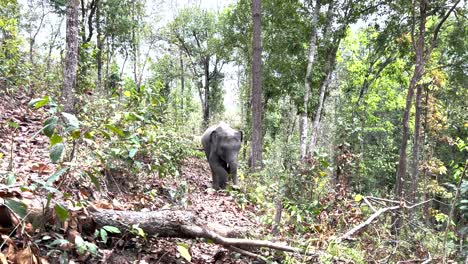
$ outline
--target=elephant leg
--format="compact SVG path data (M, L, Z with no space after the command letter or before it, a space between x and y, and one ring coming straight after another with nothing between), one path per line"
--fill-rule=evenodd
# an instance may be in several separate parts
M216 190L220 189L219 188L219 185L218 178L215 171L212 166L210 162L210 167L212 175L212 188Z
M213 188L216 189L220 189L218 188L225 189L226 187L227 180L228 178L228 174L226 170L222 164L218 162L213 162L215 163L210 163L212 171L213 177Z

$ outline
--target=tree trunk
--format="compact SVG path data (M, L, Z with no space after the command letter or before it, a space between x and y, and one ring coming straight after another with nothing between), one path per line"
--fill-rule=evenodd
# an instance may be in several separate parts
M256 171L262 167L262 60L261 55L262 51L261 34L261 0L253 0L252 8L253 30L253 49L252 72L252 150L251 171Z
M416 89L415 108L416 106L415 117L415 122L414 141L412 153L412 159L413 159L411 171L412 179L412 186L410 196L410 201L415 202L419 201L418 197L417 192L419 180L418 178L419 160L420 141L421 119L421 105L422 89L422 85L417 85Z
M209 57L208 57L204 59L204 80L205 78L204 87L204 104L203 111L203 124L204 128L207 128L209 124L210 114L210 103L209 96L210 92L209 81L210 83L209 74L209 61L210 61Z
M138 70L139 50L138 52L139 46L137 42L136 29L135 23L137 22L137 21L135 5L135 1L132 1L132 24L133 22L131 36L132 37L131 41L131 45L133 58L133 68L134 82L136 86L136 89L139 93L140 89L140 86L138 80Z
M318 132L319 128L322 111L325 99L325 93L331 81L336 62L336 56L341 39L338 39L332 46L328 53L327 58L325 65L325 76L320 85L319 94L319 99L313 122L312 129L310 144L309 149L309 155L313 155L313 153L316 147L317 143Z
M184 108L184 98L185 82L184 69L183 56L183 52L181 48L180 50L180 73L181 91L181 110L185 109Z
M300 157L302 161L305 158L307 153L307 146L308 124L308 108L310 93L311 92L310 81L313 66L315 61L315 57L317 45L316 46L317 38L317 20L320 10L320 0L317 0L315 6L311 21L312 23L311 34L309 42L309 52L308 61L304 83L305 90L303 106L303 109L300 115L299 127L300 133Z
M424 53L425 41L424 37L425 33L427 3L426 0L420 0L420 16L418 38L417 42L414 46L416 55L414 72L409 86L406 101L406 105L403 117L402 124L403 132L398 165L395 186L395 196L400 200L404 199L404 193L403 189L405 174L406 176L407 158L407 143L409 135L409 129L408 125L414 92L415 87L422 76L424 72L425 64L425 58ZM394 225L392 230L394 234L398 234L401 223L401 216L396 215L394 219Z
M103 93L104 91L102 87L102 49L103 45L102 40L101 23L100 18L101 20L101 12L100 8L101 6L101 2L102 1L98 0L96 2L96 21L97 43L97 51L96 55L97 63L97 87L96 87L99 92Z
M78 59L78 14L79 0L70 0L67 7L66 12L66 52L64 74L62 91L61 98L61 103L64 105L63 112L74 113L75 90Z

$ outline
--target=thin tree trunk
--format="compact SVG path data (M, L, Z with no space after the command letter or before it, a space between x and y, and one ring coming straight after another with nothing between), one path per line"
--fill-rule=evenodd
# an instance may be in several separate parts
M60 21L57 25L57 29L54 34L51 42L50 42L47 56L46 63L46 69L44 72L44 77L46 76L50 69L51 58L52 52L53 50L57 39L60 34L61 30L61 25L63 21L64 17L62 17ZM51 26L51 32L53 32L53 26ZM47 84L49 85L49 80L47 80Z
M61 103L64 105L63 112L74 113L75 90L78 59L78 14L79 0L70 0L67 7L66 12L66 16L67 20L66 24L66 52L63 84L61 98Z
M86 13L86 7L85 0L80 0L81 6L81 36L83 44L85 41L86 43L86 29L85 25Z
M403 188L407 165L407 146L409 134L409 129L408 125L410 112L415 88L417 84L424 72L425 65L424 46L424 38L425 32L427 3L426 0L420 0L420 15L418 39L414 47L416 55L414 72L409 86L406 101L406 105L403 117L402 124L403 131L397 171L395 187L395 196L399 199L404 199L404 195ZM393 234L398 234L401 224L401 218L399 215L395 215L393 229Z
M416 90L416 98L415 104L416 108L415 115L415 122L414 141L412 153L412 159L413 159L411 171L412 179L412 184L411 195L410 197L412 202L416 202L419 200L418 197L417 192L419 180L418 177L419 161L420 141L421 119L421 105L422 89L422 85L417 85Z
M339 39L332 47L328 54L327 59L325 66L325 76L320 85L319 94L319 99L313 122L312 129L311 138L309 148L309 154L312 155L316 147L317 143L318 132L325 98L325 93L331 81L336 62L336 55L341 39Z
M251 171L256 171L262 167L262 60L261 55L262 51L261 34L261 0L253 0L252 8L253 30L253 49L252 72L252 148Z
M183 56L183 52L181 48L180 50L180 73L181 91L181 110L185 109L184 108L184 98L185 82L184 69Z
M300 133L300 157L302 161L306 157L307 149L308 122L308 108L310 93L311 92L310 81L313 66L315 61L315 57L317 45L316 46L317 38L317 20L320 10L320 0L317 0L315 6L311 21L312 26L310 39L309 42L309 52L308 61L304 83L305 91L303 106L303 109L300 115L299 127Z
M128 52L125 48L125 55L121 70L119 75L119 79L122 80L123 74L127 60L128 60Z
M425 153L424 158L425 160L429 160L432 159L432 151L431 147L428 142L430 141L430 134L428 121L429 117L429 109L428 105L429 95L429 90L426 90L425 99L425 104L424 108L425 112L424 126L423 128L424 132L422 135L423 137L421 141L424 142L425 147L425 151L422 153ZM423 189L425 190L424 195L424 200L428 200L429 198L429 192L427 191L428 179L428 170L424 168L423 183ZM429 212L430 204L424 204L422 212L423 218L428 226L430 225L430 220L431 216Z
M107 92L109 92L109 84L110 66L110 51L109 36L106 36L106 70L105 87Z
M203 124L204 128L207 128L209 124L210 115L210 111L209 106L210 106L209 101L209 96L210 92L209 81L209 57L204 58L204 76L205 80L204 85L204 99L203 118Z
M97 51L96 55L97 63L97 90L102 93L104 92L102 85L102 49L103 45L102 40L101 23L100 18L101 20L101 9L100 11L101 2L102 1L98 0L96 2L96 21L97 43Z

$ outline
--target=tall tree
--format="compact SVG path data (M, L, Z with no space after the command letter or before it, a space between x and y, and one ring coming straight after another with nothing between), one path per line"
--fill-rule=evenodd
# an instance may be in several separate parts
M204 127L208 127L212 113L221 111L222 107L222 99L218 97L221 93L220 80L223 78L222 69L224 65L229 59L229 55L226 51L222 41L223 37L223 32L221 32L218 17L212 13L204 10L196 9L185 9L180 11L178 15L175 19L169 26L170 33L172 38L171 42L177 45L184 53L188 61L187 65L192 73L197 88L200 101L202 106L203 122Z
M397 170L395 186L395 196L402 200L405 195L403 187L407 166L407 146L409 135L409 119L415 88L418 84L424 74L426 64L431 54L437 43L439 33L443 24L461 0L456 0L448 10L443 12L439 20L430 35L430 39L426 41L426 26L427 20L431 13L437 11L432 9L438 9L444 5L438 6L436 2L429 5L428 0L421 0L413 2L411 13L412 15L412 29L411 35L415 57L415 64L413 74L408 89L406 100L406 105L402 121L402 139ZM398 233L401 223L401 218L397 215L394 221L394 232ZM417 4L419 7L419 11L416 15ZM416 181L412 188L416 188ZM418 28L417 32L415 32L416 25ZM414 161L416 167L418 162ZM415 178L417 174L411 176ZM414 193L416 190L412 190Z
M252 73L252 149L251 170L255 171L262 166L262 100L262 59L261 55L262 51L261 32L261 0L253 0L252 7L253 31L253 38L252 42L253 48Z
M61 98L61 102L64 106L63 110L64 112L73 113L74 111L75 95L76 77L78 61L78 25L79 27L78 14L79 0L69 0L66 11L66 52L63 83Z
M303 160L306 156L307 151L308 119L308 108L311 89L311 84L312 69L314 65L315 58L317 47L317 31L318 25L317 25L319 13L320 13L321 2L320 0L316 0L315 6L311 20L311 31L309 43L309 48L308 61L304 83L305 90L303 108L300 117L299 129L300 131L300 156Z

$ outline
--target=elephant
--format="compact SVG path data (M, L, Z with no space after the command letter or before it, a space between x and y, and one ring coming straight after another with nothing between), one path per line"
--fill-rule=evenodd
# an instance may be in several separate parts
M232 177L234 187L238 185L238 178L237 174L238 162L238 155L241 145L243 137L243 133L230 127L229 125L224 122L220 122L219 124L209 127L202 136L201 140L212 174L212 187L216 190L221 189L225 189L229 173Z

